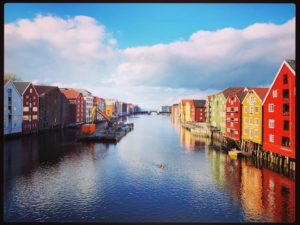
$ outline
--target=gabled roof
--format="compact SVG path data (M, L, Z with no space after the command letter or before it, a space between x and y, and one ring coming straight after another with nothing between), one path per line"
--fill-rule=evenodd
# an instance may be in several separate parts
M244 88L243 90L238 92L237 94L236 92L236 95L240 102L242 102L244 99L248 92L246 91L244 91Z
M39 85L34 85L35 88L38 93L38 95L41 95L50 91L56 88L58 88L57 86L53 86Z
M181 104L186 105L188 102L193 104L193 99L182 99L180 102Z
M287 66L291 71L294 75L296 75L295 72L295 60L284 60L279 69L275 77L274 78L272 83L269 89L267 94L266 94L264 99L263 100L262 104L264 104L265 101L267 97L275 82L280 73L280 72L282 69L283 65L285 65L286 63Z
M15 86L20 95L24 94L23 93L30 84L30 82L17 81L13 81L13 83Z
M269 90L269 88L248 88L249 91L254 91L254 93L258 96L261 101L262 102L263 102L265 97L267 94ZM244 99L243 102L245 99L244 97Z
M204 100L193 100L194 102L194 106L197 108L201 107L205 107L206 101Z
M296 64L295 60L286 60L288 59L284 60L288 63L286 64L290 64L288 65L295 71Z
M81 93L77 91L76 91L73 89L64 88L60 88L60 91L65 95L67 99L74 99L78 98L78 97Z

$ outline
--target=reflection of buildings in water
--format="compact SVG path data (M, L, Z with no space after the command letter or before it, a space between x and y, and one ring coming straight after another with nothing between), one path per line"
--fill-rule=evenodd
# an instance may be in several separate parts
M295 180L285 177L273 171L267 169L263 169L263 178L264 176L263 185L263 194L264 192L263 200L263 205L265 209L265 215L273 222L293 222L295 219Z
M180 122L180 118L179 117L175 117L171 116L171 123L172 125L175 129L177 133L180 133L180 129L181 125Z
M224 164L225 166L225 186L227 187L227 191L229 192L231 197L237 202L239 202L241 193L240 194L241 182L241 172L242 174L241 167L241 160L238 160L232 159L227 155L226 154L226 159Z
M262 218L263 214L262 195L262 172L260 169L247 165L245 161L242 161L241 164L242 171L241 176L241 200L243 207L247 220L253 221L260 220L264 220L264 218Z
M183 146L189 150L194 150L195 146L195 140L194 138L189 131L188 132L185 128L181 127L180 132L180 141Z
M218 151L212 150L210 156L211 162L212 174L214 179L218 185L222 185L223 187L226 178L225 177L225 173L224 166L226 155Z

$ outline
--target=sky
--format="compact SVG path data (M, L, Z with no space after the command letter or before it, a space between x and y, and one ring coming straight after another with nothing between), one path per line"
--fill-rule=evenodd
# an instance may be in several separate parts
M121 101L137 104L145 109L156 109L162 105L170 105L187 98L204 99L209 95L229 87L239 86L243 87L248 86L269 87L284 59L295 59L295 4L258 3L244 4L206 4L132 3L117 4L107 3L6 3L4 10L4 63L5 71L17 74L21 79L39 84L55 85L61 87L85 88L97 96L105 98L115 98Z

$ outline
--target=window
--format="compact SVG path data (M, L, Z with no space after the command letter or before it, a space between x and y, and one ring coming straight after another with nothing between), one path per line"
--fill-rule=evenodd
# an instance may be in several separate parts
M33 107L33 112L37 112L37 107Z
M269 142L274 143L274 135L270 134L269 137Z
M37 115L33 115L32 118L33 120L37 120L38 118L38 116Z
M277 90L273 90L273 98L276 98L277 96Z
M290 138L286 137L282 137L282 146L289 147L290 147Z
M253 135L251 127L249 130L249 137L252 138L253 138Z
M252 124L252 118L249 118L249 124Z
M244 124L247 124L248 122L248 118L246 117L244 117Z
M253 103L254 101L254 96L250 96L250 103Z
M32 88L30 88L30 93L32 93Z
M247 113L248 111L248 110L247 106L244 106L244 112Z
M250 115L253 115L253 106L250 106L250 113L249 111Z
M235 129L234 134L238 135L240 133L236 130Z
M255 118L254 121L254 123L257 127L258 125L258 118Z
M288 99L289 97L289 89L284 89L283 92L283 97L284 99Z
M30 98L28 97L30 96L26 95L26 99Z
M248 129L246 128L244 128L244 132L247 136L248 132Z
M283 130L284 130L288 131L289 129L289 121L288 120L284 120L283 123Z
M26 112L30 111L29 110L29 108L27 107L23 107L23 111Z
M254 132L255 137L258 137L258 129L255 129Z
M259 109L258 111L258 106L255 106L255 113L258 113Z
M289 104L283 104L283 115L289 115Z
M232 121L230 124L230 127L234 127L234 125Z
M289 75L285 74L283 76L283 84L288 84L288 76Z
M18 108L14 107L14 111L18 110L16 109Z
M29 116L28 115L24 115L23 118L23 120L28 120L29 118Z
M274 104L269 104L268 107L268 111L270 112L274 112Z
M269 128L274 128L274 120L269 119Z

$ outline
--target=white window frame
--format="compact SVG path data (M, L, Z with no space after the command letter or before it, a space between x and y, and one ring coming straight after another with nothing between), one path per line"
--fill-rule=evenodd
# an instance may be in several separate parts
M274 104L268 104L268 112L274 112Z
M254 136L257 137L258 137L258 129L254 129Z
M249 136L252 140L253 136L253 132L252 128L249 128Z
M273 98L277 98L278 94L277 96L278 93L277 90L273 90L272 94L273 96Z
M275 126L275 121L273 119L269 119L268 124L269 124L269 128L274 128Z
M270 134L269 137L269 141L270 143L274 143L275 142L275 138L273 134Z
M247 124L248 122L248 118L246 117L244 117L244 124Z

